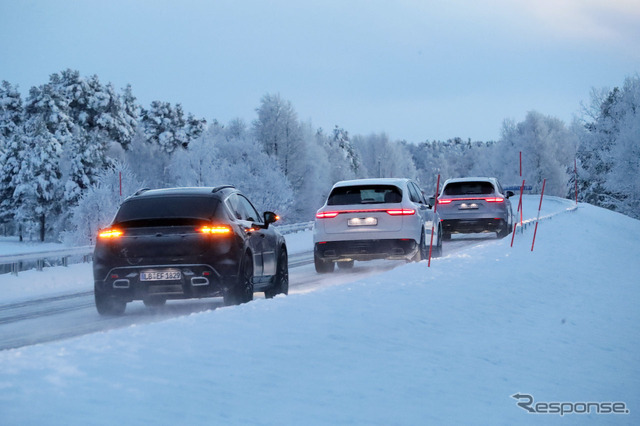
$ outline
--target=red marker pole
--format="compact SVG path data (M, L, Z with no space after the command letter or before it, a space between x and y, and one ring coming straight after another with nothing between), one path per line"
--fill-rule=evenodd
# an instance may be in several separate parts
M437 211L438 199L439 193L439 189L440 175L438 175L437 180L437 184L435 196L434 209L433 213L434 213L432 222L431 235L428 263L428 267L430 267L431 258L432 254L433 238L435 222L435 215Z
M519 202L518 204L517 213L518 211L522 212L522 199L523 195L525 180L523 180L520 192ZM517 220L515 224L514 222L514 226L512 234L511 246L512 248L513 244L516 228L518 224ZM521 227L522 225L522 213L521 214Z
M522 177L522 153L520 150L519 155L519 163L520 173L520 177Z
M539 207L534 233L531 249L531 251L533 251L535 242L538 224L543 197L545 185L546 183L546 179L544 179L543 182Z

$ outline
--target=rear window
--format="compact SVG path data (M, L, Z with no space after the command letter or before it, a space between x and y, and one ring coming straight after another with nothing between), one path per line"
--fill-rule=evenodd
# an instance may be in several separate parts
M444 188L443 193L445 195L455 196L456 195L488 195L494 193L494 189L493 185L489 182L483 181L478 182L456 182L450 183Z
M211 221L218 217L219 200L212 197L173 196L138 198L127 201L123 204L117 214L114 223L127 224L131 226L161 226L186 225L203 221Z
M402 201L402 193L401 189L393 185L363 185L357 186L340 187L334 188L329 196L327 204L332 205L370 204L393 203L398 203Z

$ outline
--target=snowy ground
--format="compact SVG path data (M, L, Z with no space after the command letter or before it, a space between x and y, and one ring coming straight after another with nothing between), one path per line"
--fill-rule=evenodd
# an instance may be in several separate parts
M51 343L0 352L0 424L383 424L626 424L639 424L640 390L640 261L640 221L581 203L577 212L563 213L539 224L535 250L531 252L532 227L515 237L514 248L509 247L511 238L489 240L428 263L407 264L351 284L329 286L313 291L194 314L157 323L141 325ZM19 277L0 275L0 301L62 291L50 276L67 290L91 287L88 264L73 267L21 273ZM585 402L624 402L626 414L528 414L511 395L530 394L536 402L569 404L579 410ZM289 246L309 250L309 233L299 234ZM550 213L567 207L560 201L551 199L542 206ZM538 200L530 196L525 203L525 216L534 216Z

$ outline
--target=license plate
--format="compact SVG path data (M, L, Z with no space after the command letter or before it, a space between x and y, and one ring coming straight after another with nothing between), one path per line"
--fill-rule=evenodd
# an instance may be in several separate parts
M460 209L477 209L479 208L478 204L474 203L463 203L460 205Z
M372 217L369 217L365 218L350 218L348 221L348 226L373 226L377 225L377 218Z
M140 273L140 281L172 281L181 279L181 272L178 270L159 270L157 271L145 271Z

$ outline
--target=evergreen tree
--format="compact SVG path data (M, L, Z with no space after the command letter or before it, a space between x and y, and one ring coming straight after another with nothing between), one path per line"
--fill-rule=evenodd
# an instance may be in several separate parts
M159 146L164 153L171 154L178 148L186 148L191 140L196 138L202 134L206 124L206 120L198 120L190 114L185 119L182 107L179 103L173 108L169 102L153 101L149 110L142 109L141 122L144 134L148 142Z
M0 86L0 223L6 223L12 219L14 207L12 198L15 187L13 182L19 170L19 157L22 150L23 137L22 136L23 114L23 108L21 96L16 87L4 80Z
M62 193L61 174L59 166L62 147L59 141L51 130L52 125L47 126L46 117L51 118L52 114L35 114L27 120L25 127L25 141L24 148L20 153L20 168L14 181L15 187L13 198L16 206L16 221L29 225L35 223L39 228L39 241L44 241L50 223L60 213Z

